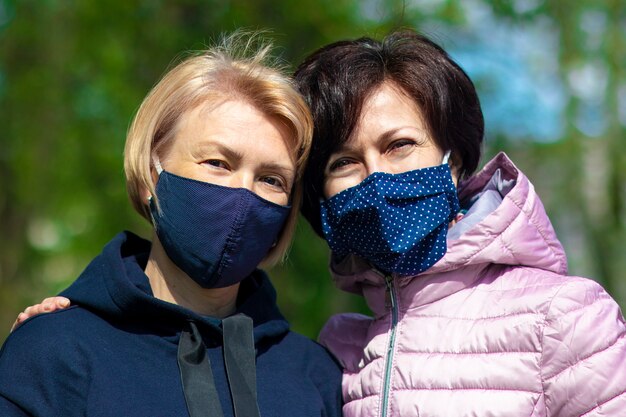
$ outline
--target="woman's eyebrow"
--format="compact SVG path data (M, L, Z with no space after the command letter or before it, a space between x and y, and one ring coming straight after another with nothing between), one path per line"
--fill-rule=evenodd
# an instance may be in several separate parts
M293 178L295 172L295 168L290 165L284 164L277 162L262 163L262 167L269 170L278 172L282 174L283 176Z
M213 140L206 142L202 142L196 145L194 151L198 156L202 157L206 153L214 152L218 152L228 158L238 162L238 161L242 160L244 156L242 152L232 147L225 143L223 143L218 140L213 139Z
M334 151L331 156L339 154L346 152L352 151L361 147L360 142L352 138L350 138ZM377 143L386 142L392 137L400 130L411 127L412 126L404 126L397 128L393 128L384 132L376 138L375 142Z
M389 130L380 135L377 142L385 142L389 140L398 134L398 132L405 130L411 130L415 134L419 134L419 138L415 137L415 139L423 139L428 137L428 133L425 129L410 125L398 127Z
M386 131L378 137L378 142L384 142L388 141L392 137L397 134L397 132L408 127L407 125L406 127L404 127L394 128Z
M201 158L205 152L217 152L221 154L225 157L234 161L239 162L244 159L244 153L233 147L219 141L211 141L198 144L195 150ZM262 163L261 168L278 172L287 177L295 177L295 168L289 164L285 164L278 161L270 161L272 162Z

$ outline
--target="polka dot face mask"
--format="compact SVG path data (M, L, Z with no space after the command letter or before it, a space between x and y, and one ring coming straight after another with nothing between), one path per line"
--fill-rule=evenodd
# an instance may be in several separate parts
M377 172L372 174L356 186L349 188L322 202L321 211L323 233L334 254L340 257L354 254L366 260L382 272L403 275L414 275L426 270L443 257L446 251L446 236L449 224L454 218L459 209L458 197L448 164L449 152L447 152L441 165L395 174Z

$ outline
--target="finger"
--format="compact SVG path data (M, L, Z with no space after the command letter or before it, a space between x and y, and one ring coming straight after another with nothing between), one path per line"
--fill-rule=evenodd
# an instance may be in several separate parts
M11 332L15 330L22 322L28 318L23 312L19 314L18 315L10 330Z
M54 297L49 297L44 299L41 303L45 310L47 312L69 307L71 301L65 297L56 296Z
M56 306L57 306L60 308L66 308L70 306L70 301L68 298L62 297L55 297L56 302Z
M46 297L41 303L41 312L50 312L56 310L58 307L56 305L57 300L55 300L59 297Z
M41 307L41 305L39 304L35 304L37 305L27 307L20 315L25 315L26 317L24 320L29 317L34 316L32 315L38 314L38 312Z
M29 318L39 314L41 314L47 311L46 307L43 303L39 303L25 309L24 312L27 316L26 318Z
M58 297L47 297L42 300L41 304L54 304L57 298L60 298Z

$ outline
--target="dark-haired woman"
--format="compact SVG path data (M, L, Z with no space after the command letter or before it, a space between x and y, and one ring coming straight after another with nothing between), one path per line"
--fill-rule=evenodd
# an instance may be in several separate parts
M316 231L326 239L332 251L331 271L338 288L365 296L374 317L346 313L331 318L319 337L344 366L344 417L385 416L626 416L626 327L618 305L595 281L567 275L566 257L533 186L505 154L499 154L476 175L471 176L478 164L483 136L483 116L472 81L438 45L411 31L393 33L381 42L366 38L330 44L311 55L297 70L295 79L313 111L315 128L312 151L305 177L305 199L303 212Z

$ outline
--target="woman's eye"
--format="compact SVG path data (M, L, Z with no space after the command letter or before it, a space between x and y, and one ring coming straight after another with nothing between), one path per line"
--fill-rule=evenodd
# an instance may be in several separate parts
M285 189L284 182L283 180L277 177L271 176L265 176L267 177L262 177L261 181L273 187L278 188Z
M227 169L228 167L224 161L214 159L210 159L203 162L205 164L218 168Z
M414 141L404 139L402 140L398 140L392 143L391 144L388 149L392 152L397 150L401 150L408 149L407 147L409 146L416 145Z
M353 161L347 158L340 158L332 163L329 168L329 171L333 172L351 164L352 162Z

